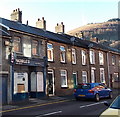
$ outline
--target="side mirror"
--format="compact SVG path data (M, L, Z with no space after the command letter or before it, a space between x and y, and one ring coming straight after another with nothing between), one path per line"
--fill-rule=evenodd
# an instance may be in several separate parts
M109 106L110 106L110 102L109 104L106 100L104 103L104 105Z

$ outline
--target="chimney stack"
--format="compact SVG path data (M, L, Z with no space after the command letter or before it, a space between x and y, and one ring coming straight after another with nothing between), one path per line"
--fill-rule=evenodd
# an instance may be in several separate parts
M20 22L21 24L22 22L22 10L21 12L19 8L15 10L13 10L13 12L11 14L11 20Z
M36 23L36 27L39 28L46 30L46 19L45 21L43 16L41 21L38 17L38 21Z
M55 32L58 33L64 33L64 27L65 27L62 21L61 24L58 24L58 22L56 27L55 25Z

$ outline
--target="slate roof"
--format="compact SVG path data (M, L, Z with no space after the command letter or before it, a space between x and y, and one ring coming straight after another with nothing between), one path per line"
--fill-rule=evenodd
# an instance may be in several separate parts
M120 51L116 49L109 47L87 40L80 39L76 37L74 37L75 38L74 44L72 41L71 43L71 38L74 38L72 37L74 36L72 36L65 34L59 34L48 31L34 27L27 25L14 21L9 20L2 18L0 18L0 21L2 21L2 25L3 24L7 26L11 29L17 30L18 31L25 32L30 34L34 34L35 35L44 37L50 40L62 43L70 44L72 45L81 47L86 48L91 48L102 49L106 51L109 51L107 50L111 51L118 52L120 53ZM2 36L3 34L6 35L3 31Z

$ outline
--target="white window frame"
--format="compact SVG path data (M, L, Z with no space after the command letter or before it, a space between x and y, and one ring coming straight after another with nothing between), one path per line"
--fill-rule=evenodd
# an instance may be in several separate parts
M86 51L85 50L81 50L82 58L82 65L86 65Z
M90 50L89 52L90 60L90 64L95 64L95 51L94 50Z
M99 63L100 65L104 65L104 56L103 52L99 51Z
M72 50L72 64L76 64L76 51L73 47Z
M96 68L92 67L91 70L91 83L95 83L95 72Z
M60 70L61 82L61 87L67 87L68 86L67 83L67 71L65 70ZM62 77L65 77L65 81L66 83L65 84L67 85L62 84L62 79L63 81ZM62 74L62 72L65 72L65 74Z
M87 83L87 71L82 71L82 81L83 83Z
M100 79L101 83L105 83L105 69L104 68L100 68Z
M66 55L66 51L64 46L60 46L60 62L65 63L66 61L66 57L65 59ZM64 50L61 49L64 48ZM63 61L62 59L63 56Z
M47 55L48 55L48 51L50 51L51 55L51 59L48 57L48 61L53 61L53 44L49 43L47 43ZM52 48L48 48L48 45L52 46Z

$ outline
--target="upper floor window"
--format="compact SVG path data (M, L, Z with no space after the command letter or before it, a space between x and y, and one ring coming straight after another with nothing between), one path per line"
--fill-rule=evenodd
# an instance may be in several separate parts
M75 49L72 48L72 64L76 64L76 53Z
M39 45L39 44L37 40L32 40L32 55L38 55L39 51L38 53Z
M91 49L89 53L90 57L90 64L95 64L95 52L92 50Z
M67 87L67 71L66 70L62 70L60 71L61 81L61 87Z
M104 65L104 56L103 52L99 52L99 63L100 65Z
M115 65L116 63L116 56L112 55L112 65Z
M60 46L60 62L66 63L65 62L65 47L64 46Z
M102 83L105 83L105 73L104 68L100 68L100 79Z
M47 45L47 53L48 61L53 61L53 45L49 43Z
M84 50L81 51L82 57L82 65L86 65L86 51Z
M19 37L14 37L13 42L13 47L15 52L21 52L21 38Z

